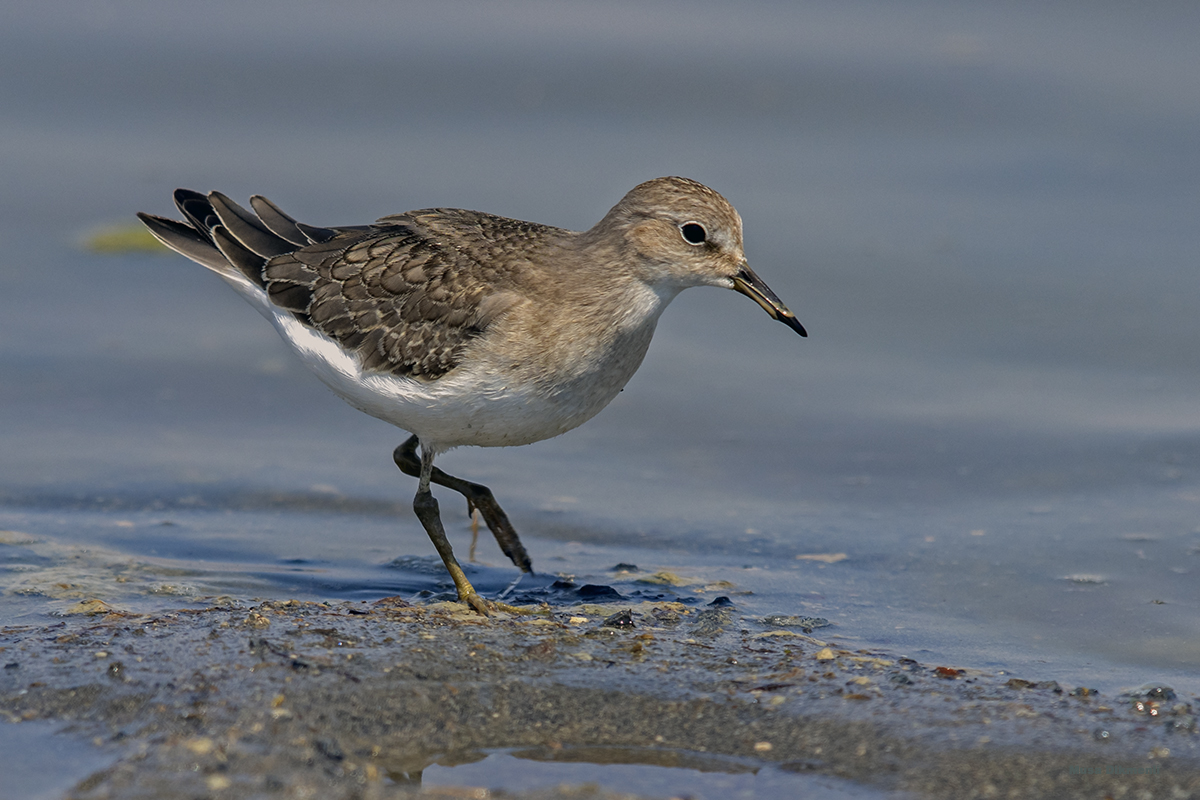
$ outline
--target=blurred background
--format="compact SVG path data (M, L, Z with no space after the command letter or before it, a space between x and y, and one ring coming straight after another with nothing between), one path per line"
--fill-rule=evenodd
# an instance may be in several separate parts
M1200 250L1200 7L1193 3L646 3L128 2L7 2L0 30L0 529L1 621L58 612L89 596L130 609L215 595L369 598L436 587L440 568L409 507L415 487L390 461L404 434L345 406L296 363L271 328L215 276L182 258L149 251L128 231L137 210L169 215L175 187L266 195L299 219L315 225L357 224L416 207L459 206L580 230L591 226L633 185L658 175L687 175L719 190L742 212L749 261L810 330L804 341L733 292L687 291L665 313L649 357L626 391L598 418L562 438L519 449L453 451L440 466L491 486L523 533L537 569L601 582L618 561L731 585L747 614L782 612L828 618L839 641L936 662L1110 688L1159 679L1200 690L1200 393L1197 255ZM481 581L501 587L515 575L491 542L480 542ZM456 548L468 543L466 514L444 496Z

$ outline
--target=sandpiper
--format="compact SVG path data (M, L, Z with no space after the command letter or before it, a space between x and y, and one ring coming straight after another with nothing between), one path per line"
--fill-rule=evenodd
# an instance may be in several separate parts
M142 213L137 215L163 244L217 273L261 312L324 383L351 405L413 434L392 454L400 470L420 479L413 507L454 581L459 598L483 614L499 605L479 597L455 559L430 488L432 482L461 493L481 514L505 554L525 573L532 564L508 518L486 487L451 476L434 466L435 455L457 446L519 446L559 435L592 418L616 396L642 362L661 312L681 290L699 285L733 289L755 300L771 317L806 335L795 316L748 266L743 251L741 218L731 204L714 190L689 179L668 176L637 185L589 231L577 232L460 209L433 208L384 217L367 226L316 227L297 222L264 197L252 196L249 211L222 194L177 190L173 196L184 222Z

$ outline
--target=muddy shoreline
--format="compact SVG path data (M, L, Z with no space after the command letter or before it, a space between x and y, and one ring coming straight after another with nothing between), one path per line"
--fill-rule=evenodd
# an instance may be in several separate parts
M203 608L142 615L86 606L51 623L0 628L0 713L12 723L55 719L113 753L114 764L80 781L70 798L318 797L392 797L417 792L422 768L477 758L492 748L527 748L527 758L607 758L669 766L724 757L789 771L838 776L879 790L908 792L921 797L1200 797L1200 736L1197 732L1198 699L1151 686L1128 696L1104 696L1085 689L913 661L880 651L849 651L798 628L773 626L745 616L733 605L694 607L671 603L543 608L541 615L480 618L454 602L418 606L391 597L374 603L240 602L225 599Z

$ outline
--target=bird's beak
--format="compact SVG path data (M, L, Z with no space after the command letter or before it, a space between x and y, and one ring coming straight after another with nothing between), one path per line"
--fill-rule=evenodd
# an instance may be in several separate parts
M743 263L739 271L732 278L734 290L751 298L763 308L772 318L782 322L794 330L802 337L807 337L807 332L803 326L768 286L750 269L748 265Z

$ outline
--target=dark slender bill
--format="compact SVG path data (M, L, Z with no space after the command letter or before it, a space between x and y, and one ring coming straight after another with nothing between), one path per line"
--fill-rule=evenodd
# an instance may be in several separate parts
M807 333L804 327L768 286L747 265L743 264L741 270L733 277L734 289L752 299L762 307L772 318L784 323L803 337L807 337Z

